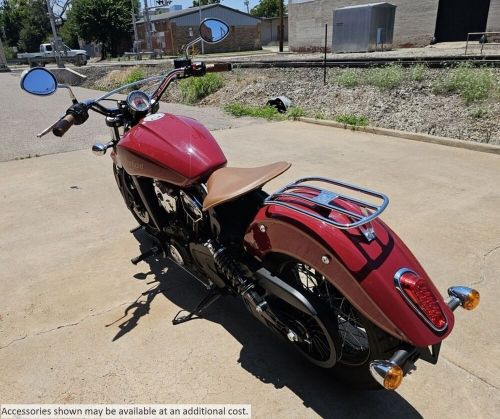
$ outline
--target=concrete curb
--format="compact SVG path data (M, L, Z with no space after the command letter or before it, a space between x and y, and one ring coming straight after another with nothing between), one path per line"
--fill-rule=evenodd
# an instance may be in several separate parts
M82 74L81 74L70 68L64 67L66 68L55 68L50 70L55 76L59 84L60 83L67 84L71 86L77 86L81 85L83 81L88 77Z
M337 122L330 120L323 120L304 117L300 117L296 119L302 122L347 129L366 132L376 134L408 139L410 140L424 142L441 145L466 149L474 151L496 154L500 154L500 146L479 143L437 136L426 134L403 131L385 128L369 126L356 126Z

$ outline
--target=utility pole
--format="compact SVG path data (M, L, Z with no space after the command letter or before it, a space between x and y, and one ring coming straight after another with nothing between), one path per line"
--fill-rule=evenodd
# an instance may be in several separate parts
M2 42L0 36L0 70L5 69L7 69L7 63L4 51Z
M152 50L152 43L151 28L151 24L149 12L148 4L147 0L144 0L144 11L146 30L146 39L147 49L150 53Z
M134 47L133 49L137 54L138 50L138 35L136 21L134 4L134 0L131 0L131 7L132 7L131 11L132 15L132 19L134 34Z
M280 15L280 21L279 40L279 52L283 52L284 29L284 8L283 1L285 0L279 0L280 6L280 11L279 9Z
M61 51L59 39L57 33L54 15L53 14L52 6L50 4L50 0L46 0L47 7L53 35L54 43L54 49L55 59L58 67L60 68L64 68L64 63L61 61L60 52Z
M244 3L245 7L246 5L247 13L249 13L249 0L245 0Z

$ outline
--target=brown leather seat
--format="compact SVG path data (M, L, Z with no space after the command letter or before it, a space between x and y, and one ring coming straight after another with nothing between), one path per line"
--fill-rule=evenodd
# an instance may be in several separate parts
M203 211L215 206L234 199L248 192L261 187L268 182L279 175L288 170L291 164L283 161L264 166L253 168L240 168L224 167L212 173L207 182L208 193L203 202Z

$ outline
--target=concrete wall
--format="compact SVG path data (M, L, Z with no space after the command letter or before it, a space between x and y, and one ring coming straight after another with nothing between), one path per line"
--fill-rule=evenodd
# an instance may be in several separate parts
M496 32L500 32L500 0L490 0L490 8L488 18L487 27L486 31ZM497 36L498 40L499 36Z
M324 26L328 23L328 38L330 43L332 38L333 9L353 5L370 3L368 0L317 0L298 3L293 2L288 4L289 28L289 45L291 50L296 51L321 50L324 43ZM394 34L394 46L419 46L428 45L434 34L439 0L393 0L388 2L397 6L396 12ZM500 10L499 0L492 0L496 5ZM492 14L490 10L490 22Z
M261 27L261 41L262 45L266 45L275 44L279 43L279 35L280 17L274 18L266 18L262 20ZM284 41L287 42L288 40L288 18L284 16Z

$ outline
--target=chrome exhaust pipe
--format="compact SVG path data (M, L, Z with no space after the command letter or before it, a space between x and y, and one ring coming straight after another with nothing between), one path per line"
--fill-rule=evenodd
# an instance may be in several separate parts
M476 308L479 304L480 300L480 295L478 291L474 289L468 287L460 286L453 286L448 289L448 293L449 297L447 304L451 310L455 310L459 306L460 306L467 310L472 310Z

